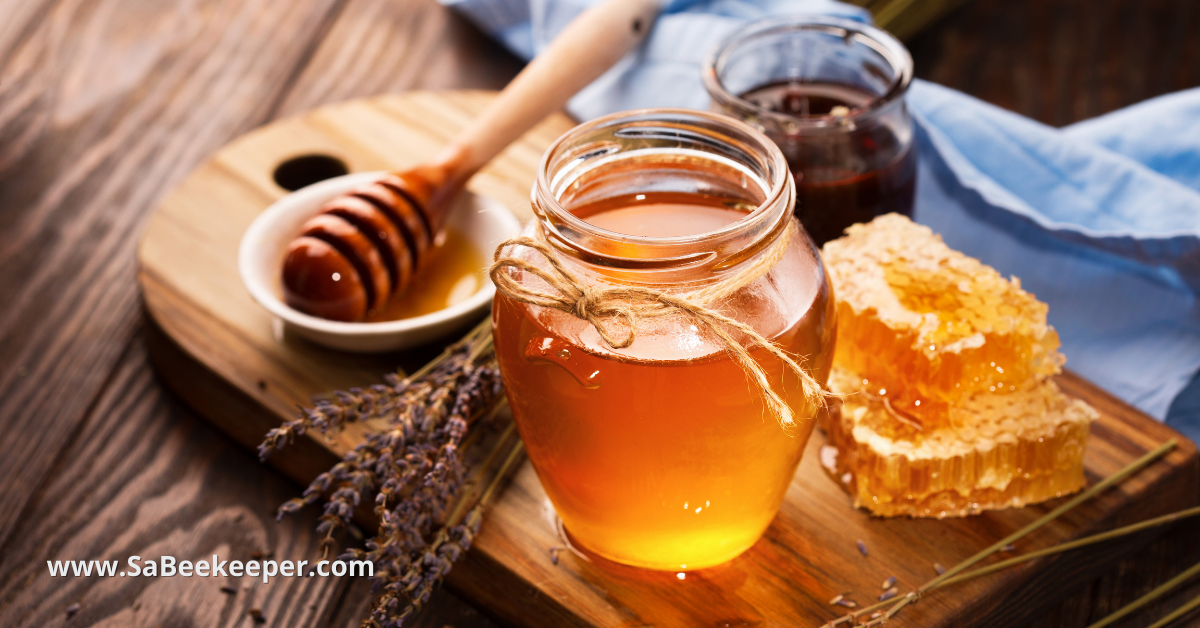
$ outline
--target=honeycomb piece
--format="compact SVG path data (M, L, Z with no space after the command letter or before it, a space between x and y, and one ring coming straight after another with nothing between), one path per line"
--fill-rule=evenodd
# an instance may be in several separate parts
M830 378L830 388L843 396L840 405L821 420L829 441L821 450L821 465L853 496L854 505L883 516L947 517L974 514L983 510L1022 506L1077 491L1084 486L1083 459L1090 422L1099 416L1086 402L1064 396L1052 380L1028 380L1014 391L1003 394L983 392L961 401L956 408L956 425L925 429L891 410L886 399L863 387L861 377L835 366Z
M823 253L838 302L838 335L835 363L862 376L878 394L887 397L892 405L921 424L945 425L955 402L978 392L1016 391L1027 378L1043 378L1058 372L1064 360L1058 352L1059 336L1046 322L1047 306L1020 288L1019 279L1006 280L995 270L946 246L931 230L895 213L849 228L845 237L826 243Z

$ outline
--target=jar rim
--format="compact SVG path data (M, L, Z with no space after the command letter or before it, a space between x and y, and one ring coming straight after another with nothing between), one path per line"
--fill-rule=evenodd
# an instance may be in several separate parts
M913 78L913 63L911 55L905 46L891 34L874 26L853 20L822 15L799 14L795 15L769 17L747 24L730 35L713 49L706 60L702 74L705 86L711 97L723 106L736 110L751 110L756 116L801 129L819 129L839 127L845 123L872 118L894 102L903 98ZM844 116L801 117L771 110L729 91L721 78L720 71L730 54L741 46L761 36L791 31L816 31L834 34L848 41L852 40L868 47L881 56L893 69L894 75L886 92Z
M651 248L668 253L665 257L642 258L645 263L677 260L687 256L681 251L699 244L735 239L759 231L757 241L782 231L775 222L787 225L780 217L790 217L795 191L785 157L775 143L759 130L740 120L720 113L680 108L646 108L612 113L580 124L560 136L543 154L531 194L532 206L549 237L593 259L613 257L590 248L563 231L575 232L589 238ZM638 126L651 129L665 127L669 131L690 127L694 130L708 130L708 137L752 150L764 158L768 176L761 179L763 198L755 209L742 218L718 230L691 235L664 237L623 234L598 227L577 216L564 207L556 190L562 186L558 176L566 167L555 168L555 162L584 137L606 128Z

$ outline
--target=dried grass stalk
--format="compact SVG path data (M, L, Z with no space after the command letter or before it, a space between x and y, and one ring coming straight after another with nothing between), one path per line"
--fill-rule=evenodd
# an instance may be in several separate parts
M831 628L846 623L852 624L861 616L889 606L885 614L862 625L871 626L885 623L908 605L917 602L925 593L950 583L968 579L967 577L954 578L960 573L990 556L1003 550L1020 539L1042 527L1085 501L1127 478L1170 452L1177 444L1176 439L1171 439L1128 465L1124 468L1074 497L1040 518L963 561L898 600L890 599L862 608L824 624L821 628ZM1162 518L1155 526L1179 518L1180 512ZM996 569L982 568L975 575L990 573ZM1005 562L1011 565L1022 561L1017 557ZM1083 539L1073 542L1078 546ZM1144 523L1137 526L1148 527Z

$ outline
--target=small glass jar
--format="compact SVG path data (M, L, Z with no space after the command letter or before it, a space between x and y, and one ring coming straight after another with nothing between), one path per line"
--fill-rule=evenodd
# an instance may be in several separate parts
M766 409L763 396L713 333L686 313L637 319L635 340L626 348L612 348L589 321L557 309L521 302L498 291L493 310L494 338L510 405L533 466L572 539L587 550L616 562L654 569L694 569L726 562L755 544L776 514L801 457L818 408L804 396L796 375L759 346L749 352L798 419L786 430ZM660 109L619 113L582 124L558 139L545 155L531 195L536 219L527 232L539 231L564 268L592 289L631 285L678 295L713 285L759 263L771 251L783 253L769 271L709 307L749 326L798 358L823 386L828 376L834 348L835 310L828 279L816 248L802 230L791 229L795 192L783 155L769 139L742 122L709 112ZM522 287L550 294L555 289L528 270L505 269ZM548 271L546 259L528 248L512 247L508 254ZM625 323L618 318L605 323L616 336L624 335Z
M912 57L900 42L882 30L858 22L822 16L793 16L759 20L734 33L711 54L702 75L715 109L751 123L772 138L783 151L795 176L798 196L796 214L818 245L840 236L846 227L891 212L912 215L917 160L913 144L913 124L903 100L912 77Z

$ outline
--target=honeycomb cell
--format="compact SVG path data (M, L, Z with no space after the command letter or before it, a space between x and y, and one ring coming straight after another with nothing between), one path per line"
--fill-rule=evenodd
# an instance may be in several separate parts
M1027 379L1041 379L1059 372L1064 359L1058 352L1059 337L1046 320L1047 306L1022 289L1018 279L1008 280L984 264L949 248L929 229L894 213L848 229L846 237L827 243L822 251L838 302L838 336L835 363L867 380L864 384L906 418L929 428L944 425L953 418L956 403L980 392L1015 392Z
M1003 394L984 392L972 396L955 405L956 425L926 429L896 414L887 401L862 385L860 376L835 366L828 385L842 398L821 421L829 442L821 451L821 464L852 497L855 505L878 515L932 517L962 516L990 509L1018 507L1074 492L1084 487L1083 459L1090 422L1099 415L1083 401L1064 396L1052 380L1028 380L1014 391Z

